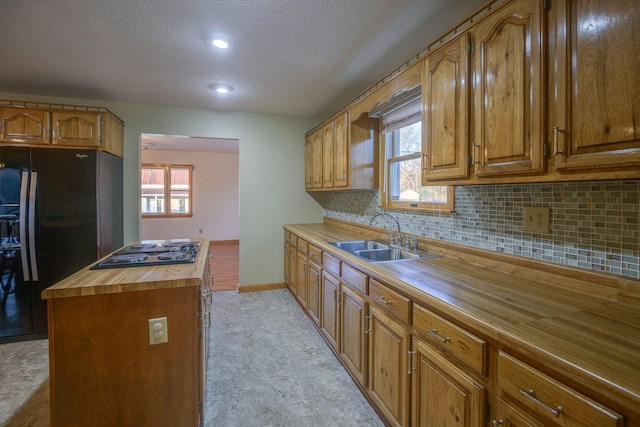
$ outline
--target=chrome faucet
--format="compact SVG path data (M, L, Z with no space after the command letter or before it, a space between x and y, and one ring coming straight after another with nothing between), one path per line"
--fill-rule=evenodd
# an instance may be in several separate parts
M402 246L402 241L403 241L400 224L397 218L394 216L386 212L381 212L376 214L372 217L370 221L371 226L375 218L385 215L388 216L394 220L397 226L398 232L396 243L398 246Z

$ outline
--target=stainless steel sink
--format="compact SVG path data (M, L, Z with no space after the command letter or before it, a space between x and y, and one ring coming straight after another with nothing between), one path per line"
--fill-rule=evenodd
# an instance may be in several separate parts
M357 240L353 241L328 242L335 246L348 252L353 252L362 250L381 249L387 249L388 245L382 243L374 240Z
M364 250L354 251L353 253L358 256L366 259L371 262L379 262L398 261L431 258L439 257L438 255L421 252L410 251L398 248L386 248L388 249Z
M395 247L390 247L386 244L375 240L356 240L352 241L347 241L329 242L330 244L364 259L369 262L375 263L422 259L439 257L439 255L418 251L412 251Z

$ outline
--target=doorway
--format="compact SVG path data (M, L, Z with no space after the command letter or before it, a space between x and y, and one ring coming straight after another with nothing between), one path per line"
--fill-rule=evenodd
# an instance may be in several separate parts
M140 239L147 240L189 238L204 238L210 240L211 268L214 278L214 290L237 290L239 281L239 139L200 137L143 133L140 137L140 169L157 167L180 168L189 167L193 170L190 185L190 199L180 206L191 206L191 211L173 215L171 213L174 187L170 182L167 186L170 200L166 203L162 200L155 205L163 214L154 213L149 215L144 214L149 195L141 193ZM145 178L146 174L141 174L141 188ZM154 195L154 201L159 196Z

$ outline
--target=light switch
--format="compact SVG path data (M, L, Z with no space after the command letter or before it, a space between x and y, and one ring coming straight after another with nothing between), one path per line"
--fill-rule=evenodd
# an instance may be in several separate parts
M152 345L164 343L168 342L168 338L167 319L165 316L160 318L156 318L148 319L149 340L149 344Z

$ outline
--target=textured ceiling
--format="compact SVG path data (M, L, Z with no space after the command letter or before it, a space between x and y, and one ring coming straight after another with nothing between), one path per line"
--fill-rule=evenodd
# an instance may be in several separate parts
M2 0L0 11L0 91L91 99L325 118L480 7L486 0L80 0ZM214 49L209 42L214 34L221 34L231 41L231 48L225 51ZM215 82L225 82L236 89L222 97L208 87Z

